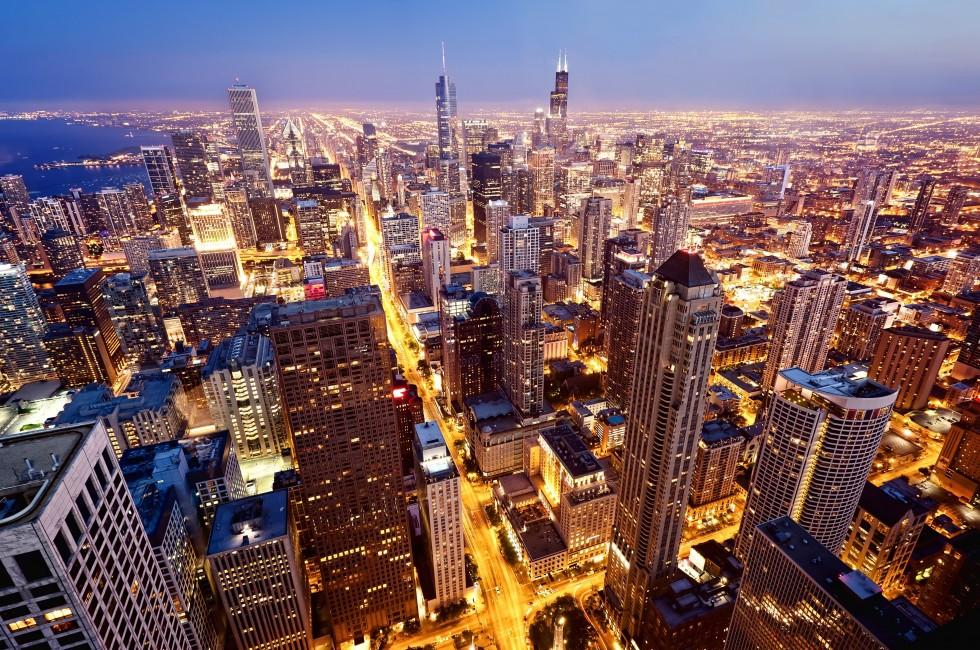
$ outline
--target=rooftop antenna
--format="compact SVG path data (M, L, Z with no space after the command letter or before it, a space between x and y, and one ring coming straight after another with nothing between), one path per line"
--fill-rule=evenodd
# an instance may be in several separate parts
M558 59L557 61L556 72L561 72L562 70L562 52L560 48L559 53Z
M568 72L567 53L567 48L564 52L564 56L563 71L567 73Z
M444 41L441 44L441 51L442 67L444 76L447 76L446 64L445 51L445 46Z

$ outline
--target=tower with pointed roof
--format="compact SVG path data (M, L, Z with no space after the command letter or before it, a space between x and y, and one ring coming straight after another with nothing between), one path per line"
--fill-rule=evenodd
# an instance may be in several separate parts
M716 275L707 269L698 255L680 249L664 262L645 286L639 318L623 470L605 586L614 621L626 645L638 638L649 593L669 576L676 566L698 439L704 413L704 398L722 305L722 292Z

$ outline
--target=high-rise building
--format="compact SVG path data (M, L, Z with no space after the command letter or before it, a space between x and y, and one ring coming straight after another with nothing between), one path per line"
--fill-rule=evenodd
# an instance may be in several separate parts
M496 231L492 230L489 225L488 206L490 202L503 199L502 190L501 162L499 154L486 151L476 153L472 156L471 175L470 179L473 201L474 239L479 242L486 242Z
M178 612L121 472L103 424L89 422L83 425L43 429L4 436L4 452L0 458L4 480L4 517L0 523L0 594L7 606L5 624L0 636L9 647L89 648L190 648Z
M815 372L823 369L843 301L847 282L843 277L820 270L811 270L788 283L774 295L769 323L772 334L769 354L763 373L763 390L771 390L778 372L786 368L797 367L809 372Z
M658 268L645 290L640 316L633 384L629 405L624 461L605 588L617 629L624 640L631 641L639 636L650 591L675 569L684 524L695 455L704 413L704 398L722 303L721 289L716 275L708 270L698 255L679 250Z
M209 158L206 146L208 141L206 135L200 132L188 130L179 130L170 134L177 168L185 196L193 198L201 198L211 201L214 197L212 173L208 165Z
M841 250L844 259L849 263L860 262L863 252L868 248L877 218L877 208L874 200L866 200L858 203L851 209L847 232Z
M753 650L757 648L847 648L857 650L875 650L910 647L917 639L918 627L880 593L882 589L859 571L850 569L804 528L785 515L759 525L747 550L747 559L724 650Z
M242 333L223 341L212 351L202 372L202 380L204 391L212 417L219 430L227 430L231 433L239 458L278 457L286 447L285 430L271 342L268 337L255 333Z
M244 250L254 248L257 242L257 234L247 194L244 190L236 189L227 189L225 193L225 205L237 248Z
M511 215L498 234L498 265L501 278L501 285L506 287L511 271L528 271L536 275L540 272L541 233L539 228L530 221L529 217L522 215Z
M898 175L895 170L882 170L866 167L859 171L852 196L851 205L855 207L865 201L873 201L876 209L889 204Z
M165 351L165 342L161 324L152 308L146 285L145 276L127 273L118 273L108 278L103 290L110 317L118 335L125 355L128 361L139 365L151 365L159 362Z
M668 259L678 250L682 249L686 246L690 215L690 208L684 199L673 195L667 195L659 206L648 206L653 234L650 247L650 262L651 268L656 268Z
M975 505L980 501L980 406L975 401L971 406L961 409L961 420L952 425L944 441L934 469L934 476L945 489L959 497L966 499Z
M899 392L894 407L901 411L921 409L927 406L931 392L950 347L950 340L943 334L926 329L912 326L899 326L883 330L876 344L868 372L870 378L886 386L892 387Z
M754 469L736 547L736 556L745 561L757 526L780 516L792 516L820 543L834 553L840 551L884 432L888 425L897 392L869 379L847 374L842 368L813 373L790 367L778 373L762 436L765 440Z
M499 234L501 230L511 217L513 213L510 203L505 200L495 200L488 203L485 210L487 234L486 238L488 262L492 264L498 262L499 258L499 251L500 239Z
M912 209L909 214L909 231L914 234L926 229L931 225L929 222L929 210L932 197L937 182L934 178L927 176L922 181L918 195Z
M961 185L955 185L948 192L947 197L940 215L940 223L944 226L951 227L958 224L960 213L966 201L968 193L967 188Z
M534 208L534 214L546 214L546 206L555 207L555 149L549 146L545 146L540 148L536 148L529 152L528 159L528 166L533 184Z
M738 489L735 480L737 467L743 451L745 440L739 428L725 420L712 420L704 423L698 444L690 491L689 502L692 507L700 507L729 497Z
M76 269L67 275L54 286L55 292L65 318L65 322L71 327L97 328L100 334L101 343L99 353L111 383L125 364L124 351L110 315L110 311L103 292L107 281L102 271L98 269Z
M156 208L156 217L162 227L169 230L178 232L179 237L179 245L190 245L192 242L190 226L187 219L186 206L178 194L153 197Z
M651 276L640 271L628 269L621 274L612 277L604 292L609 294L606 339L607 368L605 389L607 401L624 411L628 410L635 369L639 323L646 292L651 280Z
M461 410L466 399L496 390L498 373L498 357L502 349L502 314L497 300L485 292L468 292L457 287L444 287L439 301L441 330L443 343L443 383L447 402L454 411Z
M274 343L282 405L306 504L307 539L302 540L319 570L325 609L330 612L333 637L339 643L363 638L375 628L411 618L416 610L410 547L401 478L401 465L392 397L392 358L382 306L376 292L354 292L344 298L277 305L270 319L270 337Z
M63 229L48 229L41 237L41 243L56 282L73 270L84 267L84 260L79 241L76 235Z
M483 119L470 119L462 121L463 144L465 153L464 164L470 164L474 155L479 153L485 149L487 145L495 141L498 136L497 129L493 128L487 120Z
M907 478L899 477L879 487L870 482L866 483L840 555L841 560L852 568L859 570L882 588L888 596L898 595L903 589L905 581L905 570L930 512L935 504L920 495L918 489L910 485Z
M535 417L544 413L544 344L545 326L541 319L543 300L541 278L535 272L526 270L513 270L507 276L504 291L503 330L503 369L501 375L502 386L510 401L524 417Z
M554 90L550 93L549 112L546 121L546 129L548 140L556 150L563 151L569 143L567 106L569 85L569 77L567 61L567 53L559 56L556 72Z
M788 235L786 251L788 256L798 259L808 258L809 254L809 248L812 236L812 224L807 221L799 221L794 224L793 229Z
M182 304L195 303L208 297L208 288L197 252L192 246L151 251L148 258L149 274L155 285L159 304L164 313L174 310Z
M141 146L140 149L145 169L149 178L151 188L154 194L159 196L166 195L173 195L178 193L176 170L172 153L166 146L160 145L156 146Z
M421 245L424 279L426 291L432 300L433 304L437 304L442 287L450 283L450 273L451 261L449 241L440 230L433 228L427 228L421 232Z
M159 231L122 238L120 243L130 272L134 274L144 274L149 271L148 258L150 251L181 246L181 241L176 231Z
M104 220L112 234L118 237L143 234L152 229L153 224L143 210L134 209L130 195L126 191L114 188L104 188L95 193L99 208Z
M443 74L439 76L435 85L436 95L436 110L439 157L439 188L450 193L465 193L465 180L460 173L460 126L458 117L456 88L455 83L451 81L446 70L444 51L443 54Z
M943 291L953 294L972 290L973 286L980 282L980 251L962 251L952 260L943 284Z
M841 314L835 346L836 350L854 360L867 361L871 359L882 331L891 326L897 315L899 303L885 298L872 298L852 303Z
M98 329L94 327L70 326L63 323L54 323L50 327L44 341L50 362L63 386L73 388L82 387L92 383L114 384L118 374L107 360L108 356L105 351L105 344Z
M302 566L302 559L296 537L296 522L292 519L287 490L276 490L222 504L216 511L207 550L208 573L223 606L234 644L242 650L258 650L272 647L287 650L309 650L313 648L310 601Z
M435 422L428 421L415 426L414 449L416 481L418 488L420 509L425 529L428 534L429 551L435 591L434 598L427 602L427 608L431 611L463 601L466 593L466 572L462 523L463 517L459 473L441 431Z
M232 120L241 161L242 172L249 186L251 196L260 196L271 197L274 193L270 170L268 153L255 89L244 85L235 85L227 90L232 114Z
M583 268L583 277L590 279L598 279L603 277L604 246L609 236L612 218L612 199L598 197L592 197L582 201L579 211L579 223L578 246Z
M426 191L421 194L420 198L421 220L423 228L436 228L445 233L449 231L451 225L450 202L450 194L442 191Z
M47 323L43 316L39 302L23 265L0 264L0 374L16 388L26 383L48 379L54 376L43 343L47 330Z

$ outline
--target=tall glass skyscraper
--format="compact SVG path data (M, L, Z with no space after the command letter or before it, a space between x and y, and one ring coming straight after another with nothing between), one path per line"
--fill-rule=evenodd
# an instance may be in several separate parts
M244 85L236 85L228 89L228 94L242 167L242 171L249 185L251 196L273 196L273 188L269 167L269 158L255 89Z

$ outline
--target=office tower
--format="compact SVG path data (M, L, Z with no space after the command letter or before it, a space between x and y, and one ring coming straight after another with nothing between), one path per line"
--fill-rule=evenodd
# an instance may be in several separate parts
M29 213L30 196L22 176L13 174L7 174L0 177L0 192L3 196L4 203L8 209L12 208L16 210L20 215L25 216Z
M97 327L71 326L61 323L55 323L50 326L44 342L51 365L63 386L73 388L82 387L92 383L114 384L118 376L116 370L109 361L105 343Z
M140 215L133 208L129 196L125 191L114 188L105 188L95 193L100 210L111 234L120 237L127 235L138 235L143 234L152 228L153 223L137 220Z
M156 196L178 194L178 188L176 171L172 154L166 146L160 145L158 146L141 146L140 149L145 169L149 178L151 189Z
M812 236L812 224L807 221L799 221L794 224L793 229L788 235L786 251L788 256L798 259L808 258L809 254L809 248Z
M471 119L467 120L462 120L462 129L463 143L465 155L463 160L464 164L470 164L474 155L479 153L485 149L485 143L489 132L494 131L487 120L483 119Z
M429 421L415 425L414 453L416 474L419 496L419 507L428 536L429 550L435 589L435 597L427 602L427 609L431 611L463 601L466 590L466 573L462 521L463 517L459 474L440 429L435 422Z
M52 378L53 374L42 342L47 332L47 324L24 265L0 264L0 372L15 388L27 383Z
M146 196L144 184L138 182L136 183L128 183L123 186L123 190L127 196L130 207L134 215L135 221L140 227L151 228L155 226L149 207L149 202Z
M941 225L949 227L956 226L959 222L960 213L966 201L968 193L967 188L961 185L954 185L948 192L947 197L940 215L940 221Z
M498 262L500 238L498 234L503 226L507 223L513 212L508 201L504 200L495 200L488 203L485 210L486 222L486 230L487 234L486 238L488 262L492 264Z
M689 223L690 208L683 199L671 195L667 195L660 206L647 206L646 210L648 214L652 228L652 237L650 249L650 262L651 268L655 268L665 261L678 250L686 246Z
M590 279L603 278L603 251L604 245L609 236L612 217L612 201L606 198L592 197L582 201L579 211L579 224L578 245L583 267L583 277Z
M209 590L204 588L198 574L203 565L203 555L195 546L187 521L192 517L196 518L196 511L184 512L178 494L180 486L175 486L149 472L133 471L133 466L120 465L138 514L153 551L154 557L163 577L188 641L188 650L217 650L219 641Z
M529 271L536 275L540 272L540 259L541 237L540 229L536 225L531 225L529 217L522 215L511 215L498 234L498 263L502 286L506 286L509 282L509 276L512 271Z
M543 300L541 280L536 272L525 270L512 270L507 276L504 290L503 331L503 366L501 382L509 400L524 417L535 417L544 413L544 341L545 327L541 319Z
M365 122L362 126L362 132L363 136L361 140L361 148L359 152L359 161L363 164L373 159L377 155L378 147L377 130L374 124Z
M704 506L732 496L738 488L735 482L736 472L744 447L745 439L738 428L726 420L712 420L704 423L697 446L696 456L690 490L689 502L692 507Z
M640 314L633 387L630 398L623 471L613 532L611 557L605 580L605 590L614 613L615 624L624 640L638 637L647 597L656 582L668 576L676 565L697 443L700 434L711 355L715 343L722 300L718 278L706 268L698 255L679 250L658 268L646 288Z
M264 335L252 333L243 333L224 340L212 351L202 372L203 388L212 417L219 430L226 429L231 433L239 458L278 457L286 447L285 432L271 341Z
M764 443L754 469L736 547L736 555L745 562L757 526L776 517L792 516L820 543L835 554L840 550L884 431L887 427L897 392L869 379L847 374L843 368L814 373L797 368L789 368L778 373L764 428Z
M839 558L850 567L858 570L881 587L886 594L893 597L902 592L905 581L905 570L930 512L935 504L921 496L918 489L910 485L907 478L899 477L880 486L867 482L864 487L845 542Z
M971 291L980 279L980 251L961 251L951 262L942 287L943 291L954 294Z
M60 280L72 270L85 267L79 240L73 233L60 229L50 229L41 236L41 245L49 262L55 281Z
M263 197L256 197L249 200L249 204L253 219L258 244L263 245L284 242L286 238L284 226L278 204L275 199Z
M431 297L433 305L437 304L440 292L443 286L450 283L450 275L451 259L449 242L440 230L433 228L427 228L421 232L421 248L425 286L427 294Z
M752 650L758 648L796 648L810 650L821 648L846 648L858 650L873 650L910 647L917 639L917 628L900 610L882 595L880 587L858 571L850 569L801 526L788 517L762 523L753 537L725 645L725 650Z
M610 293L605 289L611 286L612 278L628 269L646 271L648 263L648 258L640 252L647 247L646 235L650 234L639 230L627 230L603 243L603 289L600 310L600 315L604 324L608 322L608 308Z
M139 366L158 363L165 351L165 343L161 325L152 308L146 285L146 278L142 275L127 273L119 273L109 277L103 289L110 318L115 328L127 360Z
M636 359L640 318L647 290L652 279L651 276L640 271L629 269L620 274L612 277L605 291L609 296L606 339L607 368L605 390L607 400L624 412L629 410Z
M877 342L868 372L870 378L899 392L894 407L900 411L923 409L928 405L930 394L949 349L951 341L943 334L926 329L912 326L900 326L884 329Z
M567 60L567 53L559 56L555 79L555 89L550 93L549 112L546 122L547 139L556 150L561 151L565 149L569 142L567 123L567 106L569 83Z
M308 521L308 538L302 541L318 560L325 609L331 613L332 635L339 644L368 634L375 628L411 618L416 608L394 407L392 401L392 358L381 301L375 292L362 292L335 299L278 305L270 319L270 337L274 344L283 410L302 487Z
M555 148L548 146L533 149L528 156L528 167L531 173L534 197L534 214L546 214L546 205L553 209L556 205L554 192L555 188Z
M965 499L976 505L980 499L980 406L975 402L968 407L961 409L961 419L952 425L945 439L934 468L934 477L944 488L958 497Z
M937 182L933 177L926 176L921 183L919 192L913 207L909 214L909 232L915 234L930 227L929 210L931 199Z
M408 382L402 375L396 373L392 383L392 400L395 408L396 426L399 444L399 450L402 461L401 471L403 476L408 476L413 473L414 461L414 454L415 426L425 421L423 400L419 397L417 386Z
M247 194L244 190L236 189L227 189L225 193L225 204L227 208L227 213L237 247L242 250L254 248L257 242L256 230Z
M325 226L329 221L325 207L315 200L309 199L296 201L295 205L296 215L296 227L300 245L306 255L326 254L332 247L328 235L325 231Z
M183 304L198 302L208 297L208 288L197 252L192 246L151 251L148 258L149 275L156 287L157 297L161 310L166 314Z
M309 594L301 563L302 559L296 538L296 524L290 513L287 490L277 490L223 504L217 508L207 550L207 567L209 576L220 599L236 646L242 650L258 650L272 647L293 650L307 650L313 648Z
M136 274L145 274L149 271L148 258L150 251L181 246L180 238L175 231L159 231L145 234L122 238L120 243L130 272Z
M239 289L245 276L238 254L238 249L232 221L229 217L228 209L222 204L213 203L197 205L188 210L188 216L195 238L194 248L197 253L205 280L210 294L222 289Z
M443 50L443 74L439 76L435 86L436 94L437 138L439 150L439 186L441 190L452 193L465 193L465 179L460 177L460 138L457 108L456 84L449 79L445 63L445 55Z
M859 361L870 361L881 333L887 328L891 327L897 315L899 303L885 298L871 298L852 303L842 312L838 326L838 331L835 349L851 359Z
M786 368L797 367L809 372L816 372L823 369L842 304L847 283L843 277L820 270L812 270L789 282L774 295L769 323L772 332L769 355L764 369L762 386L765 391L771 390L778 372Z
M154 201L156 208L156 218L160 225L167 230L175 231L179 234L180 245L190 245L192 241L190 226L187 219L186 208L180 196L176 195L154 196Z
M235 85L227 90L232 114L232 120L241 161L242 172L249 186L250 196L272 197L274 193L270 172L268 153L255 89L242 85Z
M189 648L179 617L109 443L105 428L99 423L18 433L4 436L3 473L5 477L5 511L0 526L0 587L8 607L1 637L9 647Z
M860 201L850 212L850 216L845 240L841 246L841 254L848 264L860 262L862 254L868 247L877 217L875 200Z
M454 411L461 411L466 399L493 391L497 385L498 357L502 349L502 313L496 299L486 293L478 291L468 292L457 287L444 287L439 301L441 329L443 341L443 376L446 401Z
M123 350L111 318L109 309L103 294L106 280L102 271L98 269L76 269L67 275L54 286L57 300L63 311L66 323L71 327L97 328L100 334L101 343L99 352L104 366L110 378L110 383L125 364Z
M500 156L495 153L483 151L472 155L471 175L470 179L473 201L474 237L477 242L488 242L488 238L495 232L489 227L488 206L490 202L502 199L502 181Z
M441 191L428 191L421 194L420 198L421 218L423 228L436 228L443 232L448 232L451 224L450 205L450 197L449 193Z
M533 177L526 165L516 165L512 167L502 168L502 199L508 201L512 208L512 214L530 214L534 212L534 192Z
M313 171L307 169L305 139L303 133L294 123L292 118L287 118L282 134L282 138L291 181L295 184L305 184L308 179L308 173Z
M207 136L199 132L187 130L180 130L172 133L171 138L177 168L185 196L192 198L201 198L211 201L214 197L212 174L208 166L208 154L206 148Z

